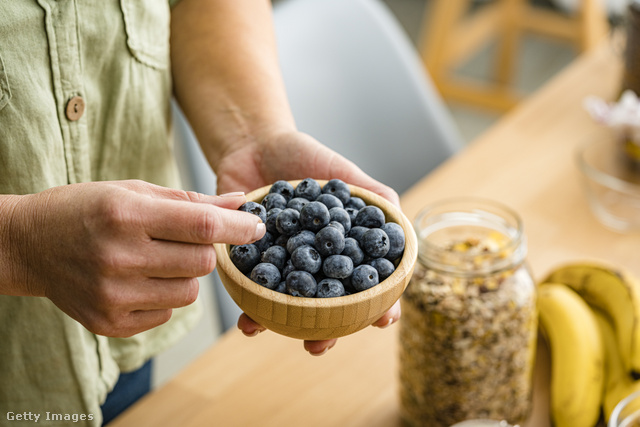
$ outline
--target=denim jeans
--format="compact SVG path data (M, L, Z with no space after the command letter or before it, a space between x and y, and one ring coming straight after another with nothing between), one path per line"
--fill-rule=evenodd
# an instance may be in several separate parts
M152 360L151 359L136 371L121 374L114 388L108 395L104 403L101 407L103 418L103 426L106 425L139 399L149 392L151 388L151 382Z

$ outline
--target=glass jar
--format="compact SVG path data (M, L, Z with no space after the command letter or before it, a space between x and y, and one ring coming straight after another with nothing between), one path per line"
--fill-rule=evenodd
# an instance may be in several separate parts
M619 402L612 412L607 425L609 427L640 427L640 391L636 391Z
M427 207L418 216L414 224L418 239L418 262L408 286L401 300L403 316L400 325L400 395L402 419L407 426L447 427L460 421L479 418L505 420L513 425L523 423L530 412L532 393L532 378L537 330L537 316L535 300L535 284L526 263L526 241L521 220L517 214L503 205L484 199L467 198L443 201Z

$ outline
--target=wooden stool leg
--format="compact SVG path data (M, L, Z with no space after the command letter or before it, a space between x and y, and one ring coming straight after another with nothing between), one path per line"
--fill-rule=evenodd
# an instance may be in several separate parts
M579 23L578 45L582 52L594 47L606 37L609 31L609 25L607 15L603 6L600 0L582 0L578 17Z
M498 46L496 54L496 61L494 73L496 82L500 85L509 86L513 83L514 69L517 58L518 50L522 32L522 22L526 8L526 0L502 0L501 10L500 29L498 40Z

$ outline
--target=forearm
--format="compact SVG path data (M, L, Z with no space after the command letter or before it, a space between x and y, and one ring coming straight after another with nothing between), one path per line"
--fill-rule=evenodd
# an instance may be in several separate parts
M171 39L172 61L175 96L193 128L214 171L218 160L229 150L255 141L256 136L264 133L295 130L295 126L287 100L278 64L271 15L271 3L267 0L182 0L172 11Z

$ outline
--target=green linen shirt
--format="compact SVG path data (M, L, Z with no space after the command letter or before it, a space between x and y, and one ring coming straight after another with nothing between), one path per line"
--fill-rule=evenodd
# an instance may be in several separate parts
M101 180L139 179L174 188L179 185L171 139L169 33L171 0L2 0L0 4L0 194L29 194L65 184ZM120 372L134 370L150 358L177 341L195 322L199 313L197 305L174 311L173 319L166 324L128 339L114 339L92 334L45 298L0 296L0 425L32 425L37 414L41 423L48 426L86 425L98 427L101 423L100 405L114 385ZM87 107L78 120L69 120L67 104L72 97L81 97Z

